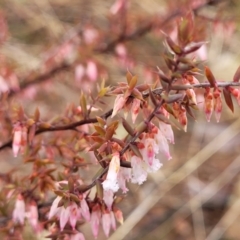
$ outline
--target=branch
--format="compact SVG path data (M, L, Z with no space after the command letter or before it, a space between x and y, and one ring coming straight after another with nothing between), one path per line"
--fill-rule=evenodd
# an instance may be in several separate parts
M45 132L64 131L69 130L74 130L76 127L81 126L87 124L94 123L98 122L96 118L89 118L91 119L86 119L82 120L72 123L64 125L58 126L52 126L48 128L36 130L35 136ZM197 88L202 88L211 87L210 83L198 83L200 84L186 85L173 85L171 86L171 90L183 90ZM217 82L217 86L219 87L236 86L240 86L240 82ZM0 151L4 149L4 148L11 147L12 145L12 139L5 143L1 146L0 147ZM106 119L110 116L111 116L113 109L111 109L99 117ZM156 94L161 94L164 90L161 88L157 88L151 91ZM143 94L144 99L145 98L149 96L149 92L147 92ZM134 140L132 141L136 140L138 136L136 135ZM120 154L122 155L125 151L121 150L124 151ZM128 149L128 145L126 145L125 148L127 147ZM129 142L129 144L131 143L133 142Z
M86 119L82 120L69 124L58 126L50 126L49 128L41 129L37 130L35 134L36 135L38 135L45 132L63 131L68 130L74 130L76 127L91 123L95 123L97 122L97 118L89 118L91 119ZM8 141L1 146L0 147L0 151L7 147L11 147L12 145L12 139ZM100 117L104 119L108 118L112 113L113 109L110 109L109 111L102 115Z

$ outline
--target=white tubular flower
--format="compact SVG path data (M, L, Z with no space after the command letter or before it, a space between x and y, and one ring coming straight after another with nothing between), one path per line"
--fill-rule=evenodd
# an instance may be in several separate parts
M14 222L18 222L23 225L24 224L25 214L25 203L22 195L20 193L17 197L17 199L15 203L15 206L13 212L13 220Z
M105 191L112 190L113 192L117 192L119 188L118 181L118 174L120 167L120 159L119 152L115 152L113 155L113 159L112 157L111 161L109 165L109 168L106 179L102 184Z

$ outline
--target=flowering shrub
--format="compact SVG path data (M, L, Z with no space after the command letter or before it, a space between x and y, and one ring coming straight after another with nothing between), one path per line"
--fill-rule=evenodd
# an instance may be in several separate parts
M26 165L31 165L31 171L23 177L16 177L12 171L1 174L1 209L4 224L1 229L5 238L22 239L24 228L27 224L38 234L46 230L49 239L61 239L80 240L85 238L81 230L82 223L88 222L91 226L93 237L97 238L101 226L107 238L117 227L116 221L123 225L123 214L118 205L122 193L128 195L128 183L142 185L148 178L148 173L156 172L165 165L163 159L172 160L169 144L175 144L173 127L182 131L183 135L187 130L188 122L194 120L196 110L201 110L209 122L213 112L218 123L224 107L234 110L233 99L240 105L240 94L239 89L240 67L236 71L231 81L226 82L216 79L205 61L207 52L206 30L198 20L198 11L218 1L190 1L178 11L163 18L154 18L143 25L139 25L139 19L132 23L126 14L131 2L124 0L117 0L111 7L109 11L110 28L113 32L114 38L110 39L109 33L105 33L93 25L83 26L80 36L76 34L47 55L38 73L31 73L25 81L20 81L16 73L3 61L0 71L1 109L2 143L0 147L1 152L11 147L13 157L21 158ZM81 85L80 100L79 105L70 104L61 116L50 119L43 117L40 108L36 107L34 114L29 114L22 105L11 103L10 99L25 98L27 93L20 95L31 87L46 81L68 69L75 74L75 84ZM152 79L141 82L138 74L133 74L131 67L138 64L136 59L132 59L125 42L136 40L146 33L153 31L157 35L161 35L164 46L162 57L165 65L158 66L153 70L145 69ZM94 58L94 53L112 53L120 68L125 69L126 77L114 85L107 84L104 78L108 77L108 69ZM7 40L7 24L1 14L2 33L0 43ZM90 170L94 166L100 168L95 176L89 176ZM122 126L126 133L124 137L119 137L118 130ZM76 55L83 53L87 52L85 60ZM203 108L200 107L199 95L203 100ZM36 97L34 92L30 93L32 100ZM104 34L108 42L104 41ZM121 21L122 16L125 20Z

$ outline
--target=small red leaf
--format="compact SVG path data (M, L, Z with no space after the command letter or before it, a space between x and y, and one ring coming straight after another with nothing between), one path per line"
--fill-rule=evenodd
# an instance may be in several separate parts
M223 88L223 93L225 101L227 105L231 110L233 112L234 112L234 108L231 95L229 91L225 88Z
M210 69L206 66L205 67L205 74L211 86L212 87L216 87L216 82L215 78Z

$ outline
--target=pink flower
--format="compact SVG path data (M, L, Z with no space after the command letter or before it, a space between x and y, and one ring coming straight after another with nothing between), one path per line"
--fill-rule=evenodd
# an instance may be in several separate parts
M27 215L26 215L29 221L29 222L34 230L36 231L38 228L38 211L37 207L36 202L33 201L30 203L29 210L27 213Z
M118 94L116 98L114 104L112 115L111 117L114 117L117 113L119 110L123 108L125 103L126 103L127 98L124 97L123 94Z
M68 206L69 207L64 208L66 207L61 207L60 216L59 220L60 226L61 231L63 231L64 228L68 221L70 217L70 207Z
M160 121L159 124L159 128L164 137L171 143L174 144L174 136L172 128L170 124L166 124L166 123Z
M112 157L111 161L109 165L109 168L106 179L102 184L105 191L112 190L114 192L118 191L119 187L117 180L118 174L120 167L120 161L119 152L115 152L113 155L113 159Z
M131 178L131 170L130 168L126 168L120 167L120 169L118 175L118 184L121 189L122 189L123 193L125 193L129 190L128 189L126 186L126 181L129 181Z
M143 160L136 156L132 156L131 160L132 172L131 182L134 183L136 183L140 185L145 181L146 181L147 177L147 171L144 169L143 164Z
M13 146L13 151L14 157L17 157L19 151L23 152L24 146L26 145L27 141L27 128L25 126L21 126L21 125L22 124L18 123L14 125L13 133L14 133L13 139L13 143L12 148Z
M90 214L89 207L85 199L83 198L80 203L81 207L81 211L82 215L85 219L86 221L90 221Z
M83 212L86 211L84 207L84 211L80 211L82 210L82 209L78 207L78 205L74 202L70 202L69 206L68 206L65 208L64 206L58 207L60 201L63 198L58 196L53 202L49 213L49 219L56 215L59 218L60 228L62 232L65 226L66 226L67 222L69 222L73 230L75 230L75 228L77 220L81 218L81 212L82 214L86 214L87 213Z
M98 71L97 66L95 62L91 60L90 59L87 63L86 72L86 74L91 81L94 82L97 80L98 75Z
M74 201L69 207L70 214L69 217L69 221L71 226L74 231L75 229L75 225L76 227L77 220L81 218L81 211L80 209Z
M13 212L13 221L17 223L18 222L23 225L24 224L25 212L25 203L22 195L20 194L18 194L17 199L15 203L15 206Z
M75 79L77 83L81 83L82 80L85 74L85 69L83 65L82 64L78 64L75 68Z
M113 211L110 212L111 220L111 226L113 230L116 230L116 224L115 217Z
M162 131L159 130L156 136L155 137L157 143L159 148L159 151L163 153L167 158L169 161L172 158L170 154L169 147L167 140L167 139L164 135Z
M92 210L91 217L91 221L90 221L93 234L95 238L97 238L99 230L99 225L101 217L101 213L99 209L99 207L97 204Z
M208 57L207 54L208 56L207 51L207 46L208 45L204 44L195 52L194 56L195 54L198 58L199 57L200 60L205 61L206 61Z
M57 197L53 202L51 206L49 214L48 219L52 219L51 218L59 213L61 208L58 207L58 205L60 201L62 198L63 197L58 196Z
M162 165L156 157L155 157L156 155L159 151L159 146L156 141L152 138L148 137L145 136L142 141L143 145L144 143L144 148L142 149L140 149L140 151L142 155L143 159L147 165L147 171L150 172L154 172L158 170Z
M109 212L105 212L104 214L103 212L102 219L102 225L104 232L106 236L107 237L108 237L110 232L111 226L111 216Z

